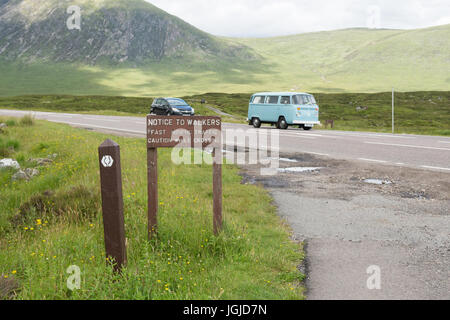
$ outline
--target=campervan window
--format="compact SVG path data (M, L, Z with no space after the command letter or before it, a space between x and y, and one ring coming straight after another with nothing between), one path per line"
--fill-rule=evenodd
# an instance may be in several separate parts
M278 104L279 96L269 96L267 100L267 103L270 104Z
M253 104L264 104L265 98L267 97L263 96L255 96L253 100Z
M280 102L280 104L291 104L290 97L288 96L282 96Z

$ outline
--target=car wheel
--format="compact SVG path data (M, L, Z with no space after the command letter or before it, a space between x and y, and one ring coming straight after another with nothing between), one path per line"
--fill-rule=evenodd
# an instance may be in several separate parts
M312 129L312 127L308 127L304 126L303 129L306 131L308 131Z
M254 127L255 128L260 128L261 126L261 122L259 118L254 118L252 119L252 123Z
M287 122L284 117L280 117L280 118L277 124L277 128L280 129L284 130L288 129L289 126Z

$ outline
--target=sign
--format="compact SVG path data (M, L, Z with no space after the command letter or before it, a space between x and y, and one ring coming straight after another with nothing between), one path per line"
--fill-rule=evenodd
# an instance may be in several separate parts
M182 147L203 148L216 145L221 141L221 117L179 116L159 116L149 115L147 118L147 144L148 148L167 148L179 146Z
M104 155L101 161L102 165L106 168L108 168L112 167L114 163L114 159L109 155L105 155L105 157Z
M213 223L214 233L217 234L222 230L222 163L221 159L222 155L222 145L221 134L222 122L220 117L188 116L165 116L147 115L147 130L148 194L148 228L149 238L150 240L157 231L158 193L158 189L157 148L168 148L172 147L189 148L197 148L202 149L208 147L213 148Z

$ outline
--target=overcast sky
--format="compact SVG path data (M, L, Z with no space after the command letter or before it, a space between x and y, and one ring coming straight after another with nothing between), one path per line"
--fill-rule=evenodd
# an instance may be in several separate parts
M239 37L262 37L294 34L315 31L329 30L356 27L413 29L450 23L450 0L445 0L146 0L164 10L179 17L202 30L217 35Z

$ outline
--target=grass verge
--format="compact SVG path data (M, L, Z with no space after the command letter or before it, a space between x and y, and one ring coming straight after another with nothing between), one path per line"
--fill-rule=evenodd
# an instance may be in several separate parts
M9 294L2 298L29 299L289 299L304 299L301 283L303 276L297 268L303 257L300 246L289 239L289 228L280 222L267 192L260 187L241 185L237 167L224 165L224 232L216 238L212 232L212 168L206 165L176 166L170 160L170 149L162 149L159 155L160 210L159 217L160 228L157 240L147 242L146 193L146 149L144 140L118 137L112 138L121 145L128 265L122 275L114 275L111 266L105 262L102 217L100 207L98 158L97 148L107 135L36 120L33 127L16 126L9 128L1 135L20 142L20 149L9 155L18 160L22 168L36 166L28 159L45 157L49 154L57 155L53 163L39 168L40 174L27 182L11 181L12 170L0 170L0 289ZM72 264L81 268L81 290L69 291L66 285L69 275L66 271Z
M328 94L322 93L314 94L320 105L320 121L334 120L335 126L334 130L383 132L391 132L391 92L373 94L359 93ZM31 95L33 96L5 97L0 97L0 108L11 109L62 112L87 113L104 115L143 116L148 113L153 99L149 98L136 98L101 96ZM440 92L400 92L395 94L395 101L396 133L435 135L450 136L450 91ZM218 115L206 106L211 106L231 115L233 117L222 117L225 122L244 123L247 116L248 104L251 94L240 94L209 93L205 94L184 97L196 110L197 115ZM205 100L207 104L200 104L200 100Z

